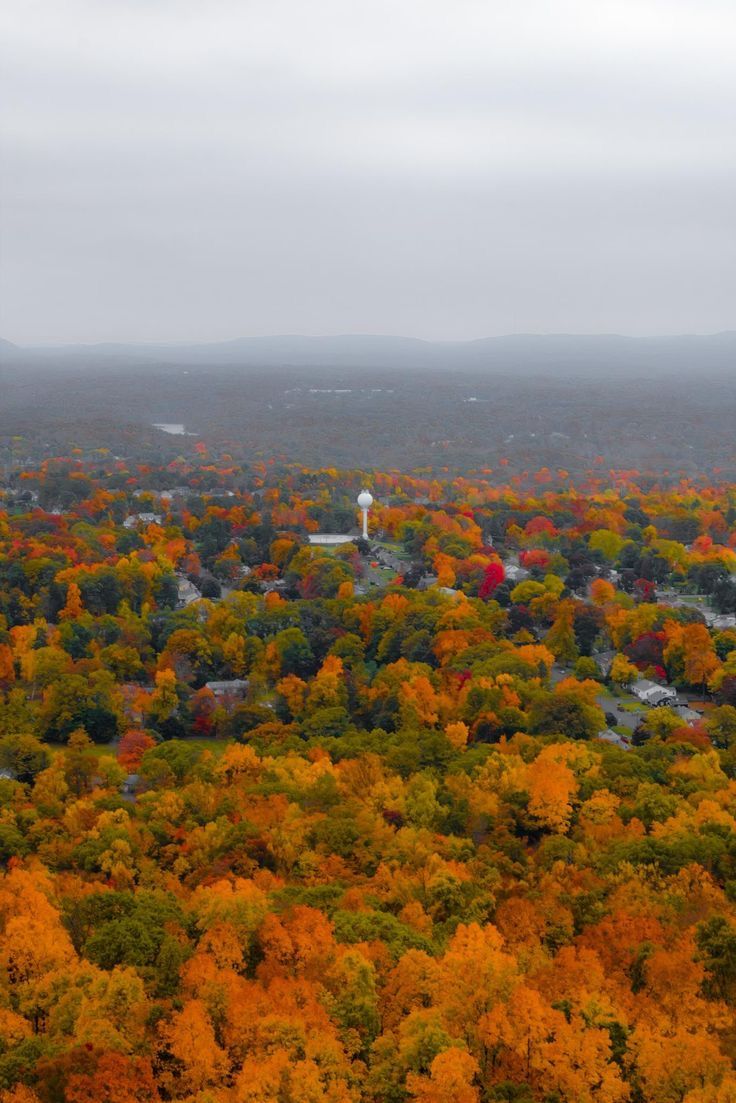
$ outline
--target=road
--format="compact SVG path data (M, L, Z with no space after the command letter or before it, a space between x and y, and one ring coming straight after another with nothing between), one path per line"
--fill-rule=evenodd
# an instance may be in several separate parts
M616 722L610 726L622 725L634 731L649 709L644 703L634 712L623 708L620 700L605 693L600 693L595 700L604 713L608 713L616 716ZM692 691L678 690L677 704L692 707L693 702L702 702L702 696ZM556 663L552 668L550 676L551 685L555 685L565 678L572 675L572 670Z

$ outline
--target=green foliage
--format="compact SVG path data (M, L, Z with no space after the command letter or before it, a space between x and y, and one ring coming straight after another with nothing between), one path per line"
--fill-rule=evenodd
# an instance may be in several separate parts
M699 924L696 930L696 940L700 959L703 963L707 974L704 989L709 998L726 1000L731 1005L736 999L736 924L721 915L715 915Z
M591 740L605 727L605 718L601 709L588 704L569 693L543 694L534 702L529 713L531 731L540 734L558 734L566 738L578 740Z
M336 939L340 942L351 944L374 941L380 941L384 943L395 960L411 949L422 950L430 954L434 950L430 941L407 926L390 913L374 911L366 912L348 912L337 910L332 914Z
M196 745L177 739L173 739L148 749L143 755L139 770L141 777L154 783L164 776L169 776L180 781L188 774L199 760L202 753L201 748Z
M0 741L0 768L10 771L19 782L32 782L36 775L48 767L50 760L50 755L48 749L32 735L28 734L5 735Z
M10 823L0 823L0 864L6 865L10 858L26 856L30 850L30 845L18 828Z

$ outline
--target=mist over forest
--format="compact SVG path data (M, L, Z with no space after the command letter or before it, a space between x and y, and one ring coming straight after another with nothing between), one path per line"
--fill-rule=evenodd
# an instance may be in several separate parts
M54 455L70 447L107 447L124 456L134 443L156 461L187 453L201 436L246 461L275 455L291 461L365 468L492 468L500 463L517 473L545 466L578 475L593 466L654 472L667 480L720 470L728 478L736 473L734 378L736 333L698 337L628 338L609 336L517 336L444 344L392 337L273 337L194 346L101 345L23 349L6 342L2 347L0 429L5 450L11 437L23 437L13 446L32 457ZM153 427L160 423L181 423L185 433L175 436Z

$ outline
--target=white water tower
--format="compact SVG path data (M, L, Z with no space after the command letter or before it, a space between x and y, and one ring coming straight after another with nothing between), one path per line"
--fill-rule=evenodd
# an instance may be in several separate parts
M362 535L364 539L368 540L368 512L373 503L373 497L367 489L363 489L358 496L357 503L362 512L363 520L363 526Z

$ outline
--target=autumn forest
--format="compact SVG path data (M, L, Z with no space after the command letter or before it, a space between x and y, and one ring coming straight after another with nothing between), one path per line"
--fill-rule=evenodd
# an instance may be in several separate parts
M171 462L141 462L89 447L32 459L9 447L0 489L0 1101L11 1103L735 1103L736 1076L736 487L717 471L657 478L592 462L588 471L490 469L369 472L306 467L280 459L247 459L194 439ZM356 495L367 484L375 497L368 541L360 538ZM342 534L346 542L323 546L320 533Z

